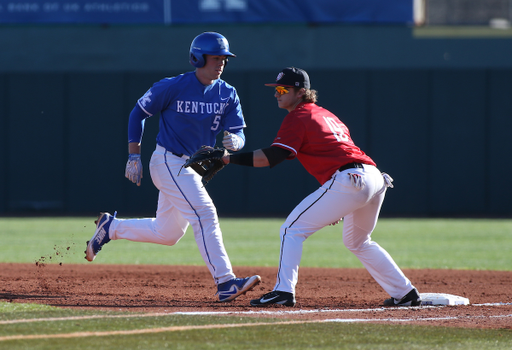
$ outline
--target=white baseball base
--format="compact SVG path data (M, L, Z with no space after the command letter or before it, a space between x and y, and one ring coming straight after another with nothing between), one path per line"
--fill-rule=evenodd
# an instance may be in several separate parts
M435 306L444 305L448 305L452 306L457 305L470 305L469 299L459 296L449 294L439 293L419 293L422 300L422 305L430 305Z

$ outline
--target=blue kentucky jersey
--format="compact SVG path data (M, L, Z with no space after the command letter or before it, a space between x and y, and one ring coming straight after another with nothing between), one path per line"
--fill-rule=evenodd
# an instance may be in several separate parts
M160 112L160 121L159 132L157 136L157 143L172 152L180 154L191 155L203 145L214 146L217 134L224 129L234 133L239 132L245 127L245 123L238 95L235 88L221 79L217 79L213 84L206 86L200 83L193 72L188 72L175 77L163 79L155 84L138 100L137 104L149 117Z

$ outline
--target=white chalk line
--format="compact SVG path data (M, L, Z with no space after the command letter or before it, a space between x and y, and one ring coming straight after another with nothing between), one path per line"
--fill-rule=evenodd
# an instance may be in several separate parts
M339 319L317 320L311 320L293 321L254 323L228 324L208 325L184 326L176 326L145 329L99 332L80 332L56 334L20 335L6 336L0 337L0 341L38 339L67 338L93 337L102 336L126 335L143 334L169 332L207 329L239 328L244 327L286 325L305 324L335 322L345 323L378 322L401 322L424 321L448 320L466 318L464 319L479 318L484 318L487 316L466 316L462 317L450 317L428 318L394 319L390 318L382 319ZM491 316L488 318L493 318L512 317L512 313L508 315Z
M72 338L97 336L124 335L194 330L201 329L230 328L256 326L300 324L330 322L349 323L376 322L407 322L430 321L484 318L505 318L512 317L512 314L504 315L483 316L479 315L475 316L459 316L423 318L419 317L400 319L391 318L355 319L339 319L311 320L253 323L229 324L161 327L157 328L114 331L100 332L80 332L56 334L18 335L0 337L0 341L29 339ZM422 306L420 307L384 308L364 309L327 309L305 310L281 311L270 311L266 310L252 311L197 312L148 313L144 314L118 315L97 315L31 319L24 319L0 321L0 324L6 324L79 320L107 318L127 318L156 317L178 315L262 315L270 316L275 315L298 314L336 312L363 312L390 311L408 309L425 309L445 307L446 306ZM484 304L471 304L474 306L510 306L512 303L486 303Z
M173 314L186 315L227 315L231 314L242 315L288 315L299 314L322 313L334 313L357 312L372 312L397 311L407 309L437 309L447 306L436 306L424 305L424 306L389 308L379 307L381 308L363 309L331 309L297 310L271 311L267 310L251 311L229 311L207 312L200 311L196 312L176 312ZM473 306L511 306L512 303L487 303L485 304L470 304ZM457 306L449 306L453 308Z
M64 317L44 318L26 319L8 320L0 321L0 325L5 324L30 323L33 322L44 322L93 319L110 318L131 318L152 317L156 317L176 315L234 315L270 315L268 316L281 315L308 314L315 313L331 313L366 312L372 312L397 311L407 309L433 309L445 307L446 306L422 306L418 307L381 308L361 309L335 309L291 310L277 311L273 310L243 311L202 311L180 312L165 312L155 313L133 314L109 315L96 315L74 316ZM470 304L473 306L511 306L512 303L485 303L483 304Z
M507 315L500 315L484 316L480 315L476 316L455 316L437 317L423 318L417 317L419 318L397 319L390 318L382 319L329 319L323 321L325 322L342 322L340 323L347 322L347 323L354 322L406 322L429 321L452 320L468 319L487 318L505 318L512 317L512 313Z
M250 311L202 311L180 312L169 312L155 313L133 314L109 315L96 315L74 316L64 317L44 318L26 319L8 320L0 321L0 325L5 324L12 324L38 322L66 321L71 320L81 320L109 318L131 318L154 317L178 315L195 316L222 315L250 315L248 316L259 315L271 316L280 315L288 315L303 314L337 312L364 312L387 311L402 310L410 307L404 307L400 308L396 308L354 309L328 309L298 310L270 311L266 310ZM438 308L434 306L424 306L423 309L428 308Z
M281 315L306 314L328 312L364 312L400 310L400 308L392 309L378 308L376 309L332 309L296 310L274 311L263 310L253 311L202 311L180 312L147 313L141 314L104 315L72 316L66 317L44 318L10 320L0 321L0 325L5 324L14 324L21 323L42 322L62 321L73 320L82 320L108 318L129 318L154 317L178 315L195 316L222 315L270 315L268 316ZM426 306L422 308L433 308L433 306Z

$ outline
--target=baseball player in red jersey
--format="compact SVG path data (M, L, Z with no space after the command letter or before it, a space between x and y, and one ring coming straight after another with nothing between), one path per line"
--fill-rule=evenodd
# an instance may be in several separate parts
M291 212L280 230L281 242L278 274L276 283L272 291L250 302L252 306L262 306L274 304L289 306L295 306L295 290L304 241L315 232L326 226L336 223L343 219L343 242L348 249L354 253L373 277L392 298L384 300L384 306L407 305L418 306L422 303L418 292L387 252L370 238L376 225L387 187L392 187L392 177L378 170L374 161L353 143L347 126L337 116L316 104L317 92L311 89L309 77L305 71L294 67L289 67L280 72L275 83L265 85L276 87L275 95L279 108L285 109L289 112L284 119L275 139L270 147L254 151L228 155L223 158L223 162L256 167L274 166L285 160L297 157L306 170L318 180L321 186L307 197Z

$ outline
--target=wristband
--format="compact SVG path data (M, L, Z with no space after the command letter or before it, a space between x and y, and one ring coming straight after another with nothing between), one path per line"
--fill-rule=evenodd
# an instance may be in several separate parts
M229 162L233 164L237 164L240 165L253 167L254 152L244 152L242 153L232 154L231 153Z

